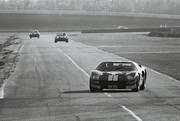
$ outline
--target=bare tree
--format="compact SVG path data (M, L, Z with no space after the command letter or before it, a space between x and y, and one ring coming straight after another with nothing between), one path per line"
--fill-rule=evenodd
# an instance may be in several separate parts
M180 14L180 1L178 0L35 0L10 0L6 1L4 0L0 0L0 9L3 10L32 10L65 10L92 11L114 12L128 12L147 13L152 13L171 14Z
M24 8L25 10L29 10L30 8L30 0L24 0Z

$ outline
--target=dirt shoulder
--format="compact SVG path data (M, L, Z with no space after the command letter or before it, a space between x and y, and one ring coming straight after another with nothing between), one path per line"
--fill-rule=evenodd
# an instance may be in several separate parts
M22 39L16 35L7 35L7 39L5 40L0 40L1 41L0 48L0 98L3 98L4 94L4 89L3 89L5 84L10 76L14 71L15 68L18 61L20 49L22 45Z

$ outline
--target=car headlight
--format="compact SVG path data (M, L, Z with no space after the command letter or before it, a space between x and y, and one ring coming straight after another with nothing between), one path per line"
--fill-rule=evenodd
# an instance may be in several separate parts
M101 73L93 72L91 74L91 78L94 80L99 80L101 75Z
M132 74L128 74L127 77L128 80L134 80L136 76L136 73L130 73Z
M92 78L94 80L99 80L100 79L100 75L93 75Z

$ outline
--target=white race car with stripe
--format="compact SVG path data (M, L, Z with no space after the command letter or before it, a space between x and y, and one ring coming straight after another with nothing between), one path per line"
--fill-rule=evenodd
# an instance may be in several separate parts
M95 68L97 69L92 70L90 76L90 81L89 85L90 87L90 91L93 92L100 90L101 91L104 89L130 89L135 92L136 92L140 90L144 90L146 85L147 72L145 68L145 67L142 66L137 64L137 63L130 61L105 61L107 62L102 62Z

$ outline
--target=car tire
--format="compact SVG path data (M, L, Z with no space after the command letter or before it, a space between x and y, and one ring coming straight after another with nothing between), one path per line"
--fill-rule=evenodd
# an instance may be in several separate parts
M137 88L132 89L132 92L138 92L139 90L138 83L136 87Z
M90 92L96 92L97 90L97 89L92 87L91 85L90 88Z
M54 42L57 43L57 41Z
M145 82L144 80L141 86L140 85L140 90L144 90L145 88Z
M147 71L145 69L145 75L142 85L140 86L140 90L144 90L146 86L146 81L147 75Z
M91 82L92 84L92 80L90 78L89 88L90 86L90 92L96 92L98 90L96 88L92 87Z
M140 74L139 77L137 78L139 78L137 82L136 83L136 87L132 89L132 92L138 92L139 90L139 86Z

